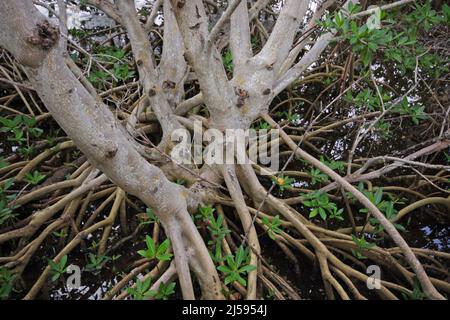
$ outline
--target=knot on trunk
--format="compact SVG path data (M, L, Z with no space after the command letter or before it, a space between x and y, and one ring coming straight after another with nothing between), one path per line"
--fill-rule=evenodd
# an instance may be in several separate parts
M176 83L170 80L166 80L164 81L162 86L164 90L169 90L173 89L172 90L176 88Z
M111 147L107 148L107 149L105 153L105 157L109 159L111 159L111 158L115 157L116 153L117 153L118 149L117 147Z
M241 88L235 88L235 93L238 99L237 100L237 107L240 108L244 106L245 104L246 99L249 98L249 92Z
M28 42L36 46L38 46L44 50L48 50L52 48L57 42L59 38L59 31L58 27L51 25L48 20L44 20L42 23L38 23L33 31L33 35L29 36L27 39Z
M185 0L178 0L176 3L177 8L181 9L182 8L185 6Z

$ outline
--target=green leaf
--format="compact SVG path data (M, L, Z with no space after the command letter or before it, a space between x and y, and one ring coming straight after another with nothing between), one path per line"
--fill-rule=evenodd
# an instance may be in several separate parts
M239 269L239 272L243 273L245 272L247 273L252 271L256 269L257 269L257 267L253 265L247 265Z
M52 282L53 282L60 278L61 274L59 273L54 273L52 277L51 278Z
M239 275L237 275L237 280L241 285L246 286L247 282L246 284L246 280Z
M135 288L130 287L125 290L130 294L130 295L136 299L136 296L138 296L138 294L137 290L133 289Z
M173 255L167 252L167 251L169 247L170 243L169 239L167 239L162 243L160 244L157 250L156 254L156 258L161 261L166 261L170 260Z
M403 232L407 231L406 230L405 227L400 224L394 224L394 227L399 230Z
M35 125L37 121L36 122L36 118L32 117L24 116L22 117L23 121L23 122L26 126L31 127Z
M236 268L236 264L233 257L234 256L228 255L226 258L227 263L230 267L234 269Z
M327 215L324 209L323 208L319 208L319 212L320 216L323 220L326 220L327 219Z
M243 246L240 246L236 254L236 266L239 267L242 263L245 257L245 252Z
M157 252L157 254L162 254L166 252L168 248L170 243L169 240L170 239L167 239L161 243L158 247Z
M233 57L231 51L227 50L224 54L222 59L226 70L229 72L233 71Z
M222 272L226 274L230 273L233 271L226 266L218 266L217 269Z
M235 279L233 275L231 275L227 276L224 280L224 284L227 285L230 283L234 282L235 280Z
M142 283L142 292L145 292L149 290L152 282L152 278L150 277L143 282Z
M153 257L149 256L146 250L138 250L137 253L143 257L146 258L151 258Z
M358 259L361 260L367 259L367 257L363 255L358 251L353 249L351 249L352 254Z
M155 257L156 251L155 244L152 237L146 235L146 239L147 251L150 257Z
M0 169L1 169L9 165L10 163L4 160L4 157L0 157Z
M49 259L48 258L48 263L52 269L56 271L57 270L59 270L59 265L54 262L53 260Z
M382 188L378 188L376 192L375 193L374 201L376 205L377 204L380 203L382 198Z
M67 254L66 256L65 254L61 259L59 264L62 268L63 267L66 265L68 258Z
M36 185L40 183L46 176L40 173L40 172L36 170L31 173L29 172L25 175L24 180L31 184Z

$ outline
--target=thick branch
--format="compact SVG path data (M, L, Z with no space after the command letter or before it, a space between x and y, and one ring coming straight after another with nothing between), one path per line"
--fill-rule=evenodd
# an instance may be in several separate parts
M288 55L299 27L308 8L309 1L305 0L287 0L284 5L273 30L267 42L260 53L258 55L261 59L272 65L275 71L279 70L282 64Z
M405 258L415 272L422 287L429 298L441 300L445 299L434 287L421 264L411 249L395 227L366 196L330 168L300 148L296 144L279 126L270 116L264 115L263 117L270 125L279 129L281 137L296 154L310 163L314 166L319 169L342 186L347 191L352 193L358 201L360 201L379 222L397 245L401 248Z
M89 162L101 170L118 186L130 194L139 198L148 206L154 209L166 230L172 221L184 221L180 226L184 240L195 253L191 262L196 265L196 275L201 281L204 298L214 299L222 298L219 278L213 263L208 256L207 250L200 236L196 238L191 233L199 234L188 212L186 199L190 197L188 190L168 180L159 168L148 163L138 152L130 141L130 136L114 117L109 108L91 95L81 84L66 65L62 51L56 45L58 38L54 39L56 44L48 43L49 39L43 37L41 32L30 47L30 51L39 57L43 57L38 66L34 61L26 65L27 60L22 60L30 82L53 117L77 146L86 156ZM49 24L44 16L39 13L29 1L6 0L0 3L0 30L8 29L11 36L5 37L1 33L0 44L14 55L20 55L27 46L26 41L32 35L37 23L51 31L55 28ZM45 48L37 50L32 46L42 46L43 40L47 40ZM14 11L15 19L4 18L7 14ZM195 261L197 256L209 258L201 262Z
M249 18L247 6L246 1L241 1L241 2L231 17L230 29L230 46L233 58L234 69L235 73L239 73L242 68L242 66L247 60L251 58L252 54L250 31Z

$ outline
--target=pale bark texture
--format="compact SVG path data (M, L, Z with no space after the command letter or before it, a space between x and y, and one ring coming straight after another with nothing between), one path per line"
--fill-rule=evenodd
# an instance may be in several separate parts
M216 268L225 262L214 261L192 217L205 204L216 204L217 214L225 216L221 205L230 205L244 233L238 235L242 244L249 247L249 264L255 267L247 273L245 286L235 281L229 285L247 299L258 299L263 285L272 288L269 281L279 281L292 298L298 297L288 284L267 271L268 263L263 259L257 224L266 232L268 225L261 222L262 217L281 215L284 226L290 226L299 240L287 233L275 234L275 239L284 253L292 259L296 259L290 248L295 248L311 260L317 261L328 297L350 298L344 286L357 298L364 298L351 281L367 281L367 275L344 263L336 252L327 246L329 239L335 250L342 242L353 249L350 235L316 226L286 202L269 193L258 179L256 166L221 164L198 167L191 165L180 166L171 161L169 154L175 144L171 139L174 130L187 128L192 131L194 120L200 120L206 128L222 131L229 129L248 129L261 118L272 127L281 130L281 142L292 156L300 158L330 177L336 183L324 187L323 191L330 191L338 186L352 195L382 226L402 254L404 260L401 264L387 251L377 247L374 252L393 265L410 285L416 276L426 295L433 299L444 299L436 287L449 293L449 286L444 281L429 277L417 256L417 250L411 249L394 226L371 200L350 183L363 180L365 176L341 176L300 147L307 133L295 140L270 115L269 107L312 68L317 67L322 56L334 39L336 31L316 32L312 44L309 34L328 7L346 14L347 4L359 2L350 0L339 9L333 7L334 1L322 1L320 6L311 6L311 0L287 0L282 2L271 27L260 34L268 33L259 51L254 52L252 32L263 27L258 16L270 1L233 0L211 21L211 8L201 0L170 0L156 1L145 22L141 22L133 0L99 0L87 2L112 18L125 33L137 73L134 85L142 89L142 96L125 120L120 121L111 106L107 105L73 62L68 62L67 44L60 28L39 12L30 0L1 0L0 5L0 46L11 54L23 66L30 85L55 120L73 142L67 148L75 146L84 154L90 164L105 175L95 180L97 173L81 176L96 183L109 179L117 188L110 216L104 224L92 226L105 228L100 252L104 252L106 242L116 215L120 215L121 224L126 226L125 194L133 195L154 211L171 243L175 261L160 277L158 284L177 275L183 299L223 299L226 287ZM57 211L56 206L48 211L35 213L32 227L23 227L0 235L0 243L24 236L33 236ZM156 145L141 142L143 129L137 129L140 120L149 116L155 124L148 130L161 131L161 141ZM155 52L149 33L158 14L163 17L161 55ZM94 183L82 184L59 208L68 205L96 187ZM49 266L24 298L31 299L38 295L50 271ZM385 281L377 294L386 299L397 299L391 290L400 290L395 284ZM223 240L223 251L228 255L240 245L228 235ZM232 57L232 66L224 67L222 46L227 47ZM419 154L436 152L448 146L448 139ZM69 252L86 235L81 233L63 249ZM187 89L193 82L199 91L189 98ZM187 114L203 106L205 111L202 115ZM22 205L40 195L17 199ZM20 250L17 254L24 268L30 257L21 258ZM175 183L179 177L188 180L188 186ZM356 19L372 13L363 11L351 19ZM401 2L386 9L408 4L410 0ZM15 259L5 258L5 263L16 264ZM195 293L196 286L200 288L201 296ZM439 198L438 203L446 202L445 198ZM24 170L18 182L26 175ZM70 214L70 207L63 212ZM54 260L62 258L62 252Z

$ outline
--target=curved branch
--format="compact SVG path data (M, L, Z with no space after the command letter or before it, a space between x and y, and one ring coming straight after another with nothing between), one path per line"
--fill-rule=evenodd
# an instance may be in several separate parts
M263 115L264 120L274 127L278 129L282 138L296 154L310 163L315 167L319 169L342 186L346 190L354 195L357 200L361 202L380 223L396 244L401 248L405 258L415 272L419 281L428 297L432 299L444 300L445 299L436 289L431 282L422 265L406 242L394 226L380 211L375 205L356 188L338 174L321 162L300 148L279 126L269 115Z

